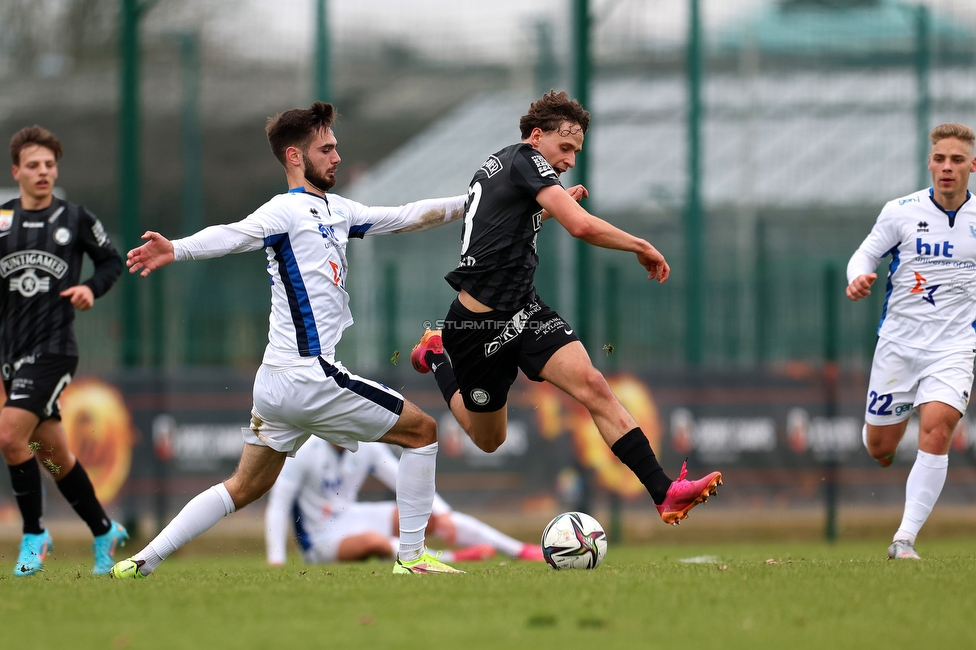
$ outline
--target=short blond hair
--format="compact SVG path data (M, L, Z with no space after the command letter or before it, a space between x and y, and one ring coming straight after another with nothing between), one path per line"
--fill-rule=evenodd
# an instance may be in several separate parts
M976 143L976 136L972 128L960 123L944 123L934 128L930 134L930 141L934 145L942 139L951 138L955 138L972 146Z

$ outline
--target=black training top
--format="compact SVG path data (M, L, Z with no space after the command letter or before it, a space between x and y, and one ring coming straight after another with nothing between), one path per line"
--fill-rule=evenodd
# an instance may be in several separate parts
M526 143L519 143L505 148L488 158L475 174L469 189L462 234L461 257L458 267L446 275L446 280L456 290L464 290L481 303L492 308L505 311L517 310L536 297L533 279L538 260L536 238L542 224L542 209L536 200L537 193L545 187L560 184L557 173L540 153Z
M38 353L78 356L78 348L73 329L74 309L69 298L62 298L59 292L79 284L84 252L94 261L95 272L85 283L97 299L108 291L123 271L122 261L99 220L83 207L54 198L51 206L42 210L23 210L19 198L0 205L0 363L13 363L27 356Z

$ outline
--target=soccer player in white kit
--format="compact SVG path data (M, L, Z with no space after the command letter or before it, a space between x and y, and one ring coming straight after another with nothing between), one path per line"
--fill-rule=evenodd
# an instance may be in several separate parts
M171 242L154 231L145 233L146 244L127 253L130 272L144 276L174 261L214 258L230 253L266 250L272 289L269 342L254 381L251 427L243 429L245 444L235 475L192 499L144 550L112 567L113 578L139 578L150 574L167 556L217 523L220 519L258 499L272 487L284 463L313 434L354 452L360 442L382 441L404 447L396 486L401 544L393 573L458 573L426 552L424 536L433 499L437 441L435 421L392 389L349 372L333 355L342 333L353 321L345 288L347 269L345 250L349 239L369 235L424 230L461 217L465 196L421 201L394 208L371 208L326 192L334 186L339 157L331 125L335 117L333 105L317 102L308 109L291 109L268 121L267 132L272 151L285 168L289 191L275 197L238 223L209 227L193 235Z
M950 441L955 428L969 403L976 349L976 207L967 188L971 172L976 171L973 129L961 124L947 123L932 129L928 168L932 174L932 187L886 203L873 229L849 261L847 296L855 301L867 296L877 277L875 270L883 257L891 255L884 306L878 331L879 338L871 370L865 417L864 441L868 451L882 466L890 466L914 408L918 407L920 422L918 455L906 483L906 502L903 519L887 552L890 559L920 559L914 548L916 538L938 499L946 479Z
M287 536L290 523L305 562L310 564L365 560L371 557L393 557L399 546L396 503L392 501L358 501L359 493L367 478L373 476L392 491L396 489L398 461L390 446L380 443L362 443L355 454L319 438L311 438L294 457L286 460L283 469L269 495L265 518L266 557L270 565L284 565L287 555ZM455 551L444 551L441 559L447 562L488 559L498 552L514 559L544 561L540 545L520 542L470 515L454 510L436 493L428 529L449 543L465 547Z

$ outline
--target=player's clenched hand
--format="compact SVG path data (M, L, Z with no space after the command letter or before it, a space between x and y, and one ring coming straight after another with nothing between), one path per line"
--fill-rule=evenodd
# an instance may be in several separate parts
M863 274L858 276L850 283L846 289L846 296L854 302L871 294L870 288L877 278L877 273L871 273L869 274Z
M143 245L128 252L126 264L129 268L130 273L140 272L141 277L145 277L152 271L167 265L174 261L174 248L170 241L158 233L147 231L141 238L147 242Z
M576 202L580 202L584 198L588 198L588 192L583 185L576 185L566 190L569 194Z
M77 285L60 292L61 297L69 298L72 306L81 311L85 311L91 308L94 303L94 297L92 289L86 285Z
M577 185L565 190L575 202L579 203L584 198L588 198L588 192L583 185ZM543 209L542 214L542 221L549 219L552 215L547 210Z
M655 248L651 245L647 243L647 247L637 253L638 260L649 273L648 279L651 280L657 279L659 283L665 282L668 278L670 274L670 268L662 254Z

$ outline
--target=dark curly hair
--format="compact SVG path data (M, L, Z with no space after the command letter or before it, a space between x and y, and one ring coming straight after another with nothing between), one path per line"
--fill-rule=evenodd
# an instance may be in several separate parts
M284 166L286 162L285 152L288 147L294 146L300 149L303 154L307 154L312 141L320 129L330 129L339 117L332 104L317 101L307 109L291 109L267 119L266 132L273 154Z
M570 99L567 93L563 91L558 93L554 89L530 105L529 112L520 118L520 128L522 139L528 138L534 128L539 128L544 132L554 131L564 122L579 125L585 135L589 125L590 115L579 102Z
M62 155L62 148L60 143L51 132L37 125L24 128L15 133L10 142L10 152L13 164L19 166L21 151L26 147L33 145L43 146L51 150L55 156L55 160L59 160Z

